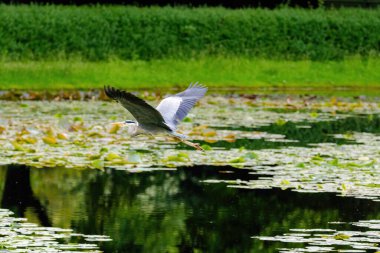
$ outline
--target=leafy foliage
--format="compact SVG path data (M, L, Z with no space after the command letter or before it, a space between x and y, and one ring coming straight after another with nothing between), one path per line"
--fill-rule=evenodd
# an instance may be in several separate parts
M367 10L351 9L329 10L320 9L316 10L286 9L273 10L255 9L229 10L221 8L151 8L92 6L75 7L63 6L10 6L0 5L0 53L3 58L15 60L22 59L50 59L78 57L89 60L101 60L113 58L130 59L185 58L206 55L216 55L320 60L333 59L340 59L350 55L379 54L380 10Z

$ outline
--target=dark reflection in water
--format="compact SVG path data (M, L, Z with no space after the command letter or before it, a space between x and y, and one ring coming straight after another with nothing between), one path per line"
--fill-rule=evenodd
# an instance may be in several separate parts
M254 177L244 170L238 170L227 167L205 167L183 168L176 171L161 171L131 174L124 171L108 170L104 171L90 170L76 170L59 168L49 169L32 169L22 166L0 167L0 193L1 207L13 210L17 216L26 217L31 221L47 226L54 226L73 229L77 232L88 234L103 234L111 236L113 241L102 244L101 248L106 252L276 252L277 247L288 247L292 245L258 241L250 237L256 235L273 235L286 232L291 228L327 228L330 221L356 221L360 219L380 219L380 203L357 199L336 197L332 194L303 194L279 190L245 190L230 188L223 184L206 184L199 181L206 179L249 179Z
M299 122L297 123L289 121L283 124L279 124L273 123L269 125L256 128L244 127L213 127L216 129L222 129L246 131L258 131L284 135L287 140L296 140L293 142L285 142L267 141L264 139L239 139L235 142L219 141L208 145L215 147L234 148L243 147L247 149L268 149L281 148L289 146L297 146L306 147L310 144L323 143L335 143L339 145L346 144L355 144L355 142L351 140L342 138L337 138L332 135L337 134L343 134L351 132L357 132L380 133L380 117L377 115L359 115L355 116L328 121L310 122ZM202 144L206 143L202 141L196 141ZM307 128L303 128L303 126L310 126Z

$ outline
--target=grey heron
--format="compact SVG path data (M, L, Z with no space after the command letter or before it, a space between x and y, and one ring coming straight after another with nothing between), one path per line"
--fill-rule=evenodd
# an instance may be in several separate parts
M112 99L118 102L132 114L136 121L130 120L126 120L122 122L116 122L121 126L128 126L128 135L135 136L141 134L168 134L186 144L199 150L203 150L198 144L188 141L186 136L177 132L176 133L177 126L186 116L194 106L196 102L204 96L208 89L202 85L197 83L193 84L191 83L187 89L177 94L166 97L160 102L156 108L151 106L147 102L131 93L108 86L104 87L105 94Z

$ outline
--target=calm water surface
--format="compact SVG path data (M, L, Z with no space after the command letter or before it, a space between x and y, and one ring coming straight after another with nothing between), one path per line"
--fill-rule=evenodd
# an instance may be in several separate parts
M328 193L308 194L295 193L287 190L246 190L227 187L225 184L211 184L201 183L204 179L245 180L256 177L245 170L228 167L187 167L172 171L159 171L134 174L116 170L77 170L60 168L42 169L33 169L23 166L3 166L0 170L2 184L1 207L12 210L18 217L27 217L29 221L45 226L71 228L80 233L109 235L114 241L101 243L100 248L106 252L277 252L276 248L295 246L287 244L261 241L250 237L258 235L273 235L285 233L291 228L329 228L332 221L353 221L379 218L380 202L340 197ZM344 229L346 224L339 227Z

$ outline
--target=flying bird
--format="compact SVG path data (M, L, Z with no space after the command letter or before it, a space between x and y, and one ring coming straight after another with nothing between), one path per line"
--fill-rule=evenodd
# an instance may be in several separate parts
M126 120L122 122L117 122L113 124L118 124L123 127L128 126L128 135L135 136L141 134L167 134L174 137L182 142L199 150L203 150L198 144L188 141L186 136L177 132L176 133L177 126L186 116L196 103L200 99L204 96L208 89L199 83L192 84L192 82L186 90L177 94L166 97L160 102L156 108L151 106L147 102L131 93L108 86L104 87L105 94L112 99L118 102L132 114L136 121L132 120Z

